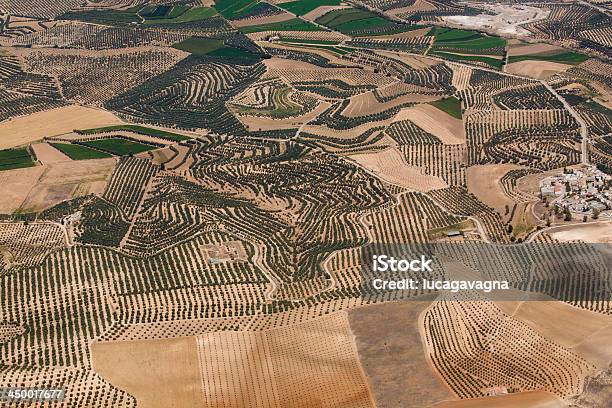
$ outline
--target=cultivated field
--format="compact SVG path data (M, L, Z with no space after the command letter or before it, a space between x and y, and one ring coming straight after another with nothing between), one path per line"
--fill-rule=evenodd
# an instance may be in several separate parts
M44 138L68 133L77 128L84 128L97 127L121 123L122 121L110 112L75 105L33 114L5 121L0 123L0 148L8 148L21 145L40 140Z
M598 250L611 241L612 102L610 6L605 1L498 3L450 0L60 0L0 0L0 387L66 388L64 406L89 408L184 407L345 407L450 407L607 408L612 329L611 270ZM416 287L403 290L381 290L372 281L391 277L391 272L370 269L374 254L409 258L432 257L433 270L408 271L410 278L508 282L509 288L487 292ZM560 178L548 185L540 181L553 175Z

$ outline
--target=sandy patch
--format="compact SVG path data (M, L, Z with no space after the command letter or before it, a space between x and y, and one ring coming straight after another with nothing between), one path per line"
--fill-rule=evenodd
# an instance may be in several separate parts
M544 43L530 44L523 44L511 45L508 48L508 56L529 55L562 52L566 50L562 48L557 46Z
M89 108L72 104L71 106L63 107L16 118L1 122L0 125L0 149L4 149L23 145L46 137L59 135L71 132L75 129L81 129L98 127L122 123L122 121L113 114L107 111L100 109Z
M136 397L139 407L146 408L194 408L203 406L197 348L195 337L163 340L146 340L142 341L93 343L91 347L93 366L96 372L117 387Z
M586 360L591 362L602 369L608 368L610 366L612 358L612 351L610 347L610 340L612 337L612 325L607 326L602 328L583 341L571 349L575 353L581 356Z
M342 113L344 116L351 117L357 117L379 113L405 103L410 103L415 102L422 103L434 101L439 99L439 96L429 95L425 95L414 93L403 95L393 99L391 101L382 103L378 101L372 92L367 92L362 94L357 95L350 98L350 102Z
M410 120L419 127L439 138L445 144L461 144L465 143L465 137L463 124L462 120L455 118L435 107L427 104L422 104L417 106L401 110L394 119L394 121L405 120Z
M562 242L569 242L578 240L591 243L612 243L612 221L608 221L583 225L584 224L571 225L553 229L548 232L551 237Z
M31 145L36 157L41 163L45 164L71 160L70 158L61 152L57 149L47 143L37 143Z
M89 194L99 194L103 192L116 163L114 158L58 162L40 166L42 171L38 179L30 178L28 185L22 185L21 189L27 189L26 196L19 203L18 208L25 212L38 211L48 208L62 201Z
M346 5L340 5L338 6L320 6L316 8L308 13L304 14L302 17L307 20L313 21L320 17L321 17L331 11L336 10L350 8L350 6Z
M419 315L432 301L423 299L382 304L354 309L349 312L350 325L355 337L360 359L377 405L381 407L425 407L440 401L455 399L451 391L430 366L424 355L421 336L417 324ZM393 330L388 329L390 320L394 325Z
M468 191L474 194L481 201L501 214L504 215L506 206L513 207L514 201L503 192L500 180L508 171L524 168L525 167L513 164L501 164L497 165L491 164L486 165L480 165L470 166L466 171Z
M545 391L531 391L511 394L500 396L471 399L467 399L459 401L449 401L438 404L432 406L432 408L566 408L567 404L552 394Z
M2 187L2 194L0 194L0 213L12 213L19 209L31 190L36 184L41 175L44 170L44 165L34 167L4 171L0 172L0 184Z
M299 116L282 119L273 119L268 117L258 116L237 116L238 120L239 120L252 131L263 130L269 130L293 128L298 128L303 124L313 119L317 116L325 111L330 105L328 102L320 102L315 109L303 115Z
M548 61L525 60L508 64L505 68L505 71L512 74L520 75L538 79L545 79L559 72L563 72L572 67L571 65Z
M385 150L369 153L357 154L349 156L363 167L374 173L383 180L417 191L426 192L436 189L445 188L449 186L441 179L437 177L425 174L422 168L406 164L403 155L395 148L390 148Z
M294 16L288 13L275 14L275 15L257 18L252 18L234 21L232 21L232 25L236 27L242 27L258 25L268 24L286 21L294 18Z
M197 337L204 399L203 407L237 407L374 407L358 357L346 312L338 312L315 320L286 327L259 332L222 332L205 334Z
M513 317L522 321L547 338L575 352L587 360L597 365L603 363L603 367L607 367L612 359L612 350L609 346L604 348L597 347L598 353L593 353L598 341L592 341L592 336L607 328L609 333L612 328L612 316L581 309L563 302L558 301L544 295L538 295L542 300L531 300L522 302L514 313ZM568 322L573 322L569 326Z
M520 4L512 5L504 5L496 4L490 5L481 3L477 6L489 12L492 14L481 14L474 16L452 16L442 17L443 21L452 24L468 28L489 30L499 34L528 36L531 33L520 25L544 19L550 14L550 10Z

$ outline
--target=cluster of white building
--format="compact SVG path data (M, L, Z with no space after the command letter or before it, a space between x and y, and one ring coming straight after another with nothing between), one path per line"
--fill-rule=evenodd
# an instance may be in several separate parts
M612 177L599 170L594 166L583 167L585 168L567 170L560 174L545 178L540 183L540 193L542 198L552 198L552 202L559 208L568 210L575 213L592 213L594 209L599 212L612 209Z

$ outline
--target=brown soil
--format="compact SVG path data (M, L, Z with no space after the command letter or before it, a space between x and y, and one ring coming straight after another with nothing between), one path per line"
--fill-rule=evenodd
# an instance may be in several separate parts
M476 165L468 168L466 174L468 191L476 196L479 200L498 211L501 215L505 215L507 205L511 209L515 202L503 192L500 182L500 180L508 171L523 168L522 166L511 164L501 164L497 165L491 164L485 165Z
M59 108L20 117L6 121L0 123L0 149L4 149L27 144L31 142L39 140L45 137L55 136L71 132L75 129L82 129L99 127L122 123L122 121L113 114L107 111L100 109L89 108L75 105Z
M95 371L115 386L133 395L137 400L139 408L198 408L203 406L197 346L195 338L184 338L161 340L151 340L124 342L107 342L103 343L95 342L91 346L93 365Z
M557 73L566 71L567 69L571 68L571 65L564 64L548 61L541 61L527 60L525 61L515 62L507 65L505 69L509 73L518 75L527 76L538 79L545 79Z
M41 163L45 164L58 162L65 161L70 161L71 159L57 149L47 143L38 143L30 145L36 156L36 157Z
M242 27L258 25L268 24L286 21L295 17L288 13L281 13L283 14L278 14L270 16L258 18L254 18L232 21L232 25L236 27Z
M465 143L465 135L462 120L453 117L439 109L431 105L426 104L422 104L417 106L401 110L396 116L394 120L409 120L416 124L417 126L439 138L445 144L460 144Z
M438 402L455 398L444 383L430 367L424 355L424 351L417 323L419 314L430 305L432 299L420 298L422 300L414 300L375 305L354 309L349 312L349 321L354 334L360 359L372 390L377 407L426 407Z
M39 211L52 206L62 201L89 194L99 194L103 192L107 181L114 168L116 162L114 158L77 161L58 162L38 167L40 171L38 178L30 177L27 184L20 185L20 196L25 196L20 202L16 196L14 204L24 212ZM8 175L10 181L11 177L18 177L18 173ZM16 170L5 172L10 173Z
M432 408L566 408L567 404L552 394L545 391L530 391L499 396L471 399L467 399L459 401L445 402L432 406Z
M390 148L385 150L370 153L356 154L349 157L356 161L362 166L375 174L383 180L417 191L427 192L436 189L445 188L449 186L441 179L437 177L425 174L419 167L408 165L399 151L395 148Z
M414 102L429 102L440 99L439 97L431 95L424 95L413 93L398 97L388 102L380 103L375 97L372 92L367 92L350 98L350 103L342 113L348 117L357 117L366 115L379 113L405 103Z
M588 224L584 225L580 224L553 229L549 233L551 237L562 242L569 242L578 240L591 243L612 243L612 222L600 222L602 223Z
M327 316L296 325L260 332L222 332L206 334L198 337L198 349L202 373L203 407L309 407L336 407L359 408L374 407L358 357L353 337L346 312L338 312Z

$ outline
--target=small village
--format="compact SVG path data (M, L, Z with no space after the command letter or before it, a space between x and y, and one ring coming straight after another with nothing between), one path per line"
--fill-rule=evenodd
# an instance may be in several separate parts
M561 173L547 177L540 181L540 193L542 200L546 200L554 208L556 213L565 213L567 218L571 218L571 215L586 216L597 218L601 215L607 215L612 208L612 177L593 166L586 166L578 169L564 169Z

